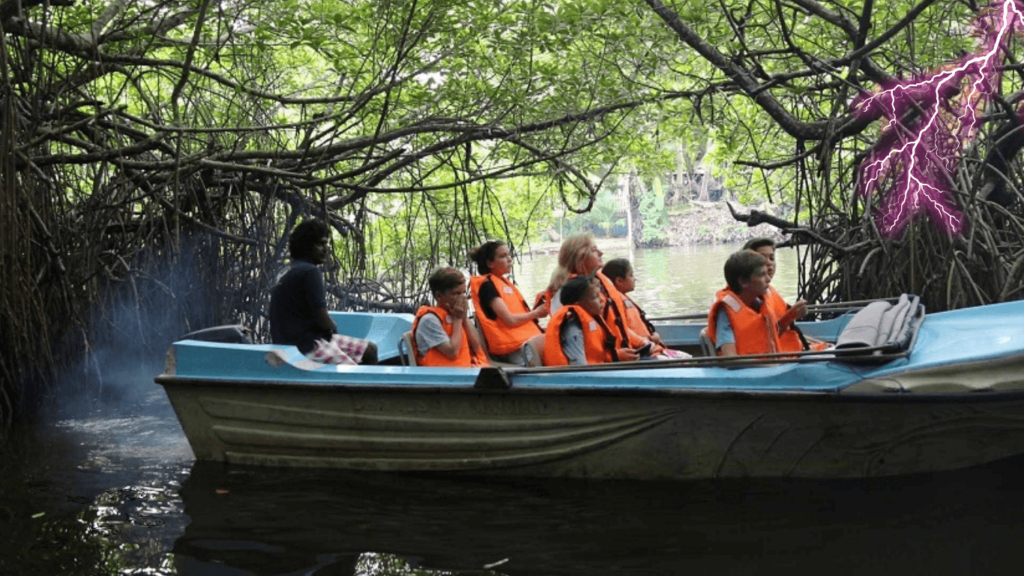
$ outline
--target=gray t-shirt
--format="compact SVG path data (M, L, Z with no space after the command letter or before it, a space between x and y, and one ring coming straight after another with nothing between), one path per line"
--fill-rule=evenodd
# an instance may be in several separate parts
M562 323L559 337L562 350L571 365L586 365L587 361L584 344L582 327L580 322L576 315L568 318Z
M440 344L443 344L451 340L441 324L440 318L435 313L428 313L420 318L415 334L416 339L415 344L421 356L425 355L428 350ZM450 323L452 319L449 315L448 319Z
M562 307L562 304L560 299L560 295L561 289L557 290L549 303L549 313L552 317L558 309Z
M728 315L723 306L718 312L716 316L716 327L715 344L717 350L726 344L735 344L735 336Z

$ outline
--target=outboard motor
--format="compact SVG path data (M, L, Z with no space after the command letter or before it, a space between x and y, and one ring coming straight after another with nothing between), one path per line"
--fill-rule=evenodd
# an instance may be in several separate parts
M223 343L251 344L253 343L251 335L252 331L247 327L240 325L221 325L191 332L181 337L181 341L187 339Z

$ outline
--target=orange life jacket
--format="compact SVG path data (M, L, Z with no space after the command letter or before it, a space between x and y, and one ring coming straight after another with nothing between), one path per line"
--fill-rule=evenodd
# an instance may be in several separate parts
M626 326L638 336L648 340L655 332L653 325L648 321L644 312L627 294L622 294L625 308L626 318ZM650 354L656 355L666 350L661 345L654 344Z
M759 312L742 302L739 296L728 287L716 293L716 299L708 314L708 334L717 349L716 334L718 310L724 307L735 335L737 354L742 355L773 353L781 351L776 317L770 305L762 304Z
M613 282L599 270L596 276L601 282L602 303L604 307L603 317L606 323L617 337L622 348L638 348L646 344L646 339L637 334L628 327L626 319L626 307L622 293L615 287Z
M791 328L779 334L779 338L780 344L779 351L790 351L795 352L804 351L805 347L797 331L791 327ZM769 286L765 298L765 303L770 306L776 318L780 318L785 315L789 307L779 293Z
M464 334L458 354L454 359L448 357L435 346L427 350L425 354L421 354L416 343L416 333L421 318L427 314L435 314L439 319L444 330L449 337L453 335L454 324L448 312L442 308L422 306L416 313L412 328L412 347L419 366L460 367L473 367L486 366L490 364L480 351L475 354L471 352L468 335Z
M499 296L512 314L529 313L530 309L518 289L505 278L492 274L474 276L470 278L471 295L476 312L476 318L485 339L491 355L505 355L520 349L523 343L530 338L544 333L535 319L511 328L498 318L490 319L484 314L480 297L480 290L483 284L489 280L494 284Z
M577 317L582 328L585 354L588 364L606 363L615 361L617 357L615 352L616 344L615 337L601 317L595 317L591 315L580 306L572 304L561 306L550 319L545 333L544 364L548 366L560 366L569 365L569 361L562 348L560 337L561 329L565 321L571 317Z

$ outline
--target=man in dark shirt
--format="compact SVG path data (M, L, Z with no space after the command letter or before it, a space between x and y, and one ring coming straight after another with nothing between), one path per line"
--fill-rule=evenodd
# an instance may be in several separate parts
M302 353L315 360L337 364L374 364L378 361L376 345L366 340L337 334L337 328L327 311L325 287L319 265L325 263L330 253L330 228L321 220L307 220L296 227L289 239L289 248L293 261L289 269L278 281L272 290L269 314L271 327L271 336L274 343L295 345Z

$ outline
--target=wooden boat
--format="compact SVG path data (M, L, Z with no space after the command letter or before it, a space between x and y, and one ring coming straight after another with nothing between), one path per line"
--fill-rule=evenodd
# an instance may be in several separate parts
M647 361L587 367L493 367L480 370L401 366L332 366L309 361L292 346L181 340L170 346L165 372L155 380L165 388L197 459L251 465L343 468L381 471L514 476L679 480L730 477L858 478L958 469L1024 453L1024 301L925 315L921 306L913 301L876 341L856 337L865 329L864 311L826 321L801 323L804 333L840 343L834 351L733 359L699 357L683 361ZM380 359L396 363L402 334L410 328L411 315L331 313L340 328L378 342ZM702 322L668 322L657 325L669 345L697 350Z

